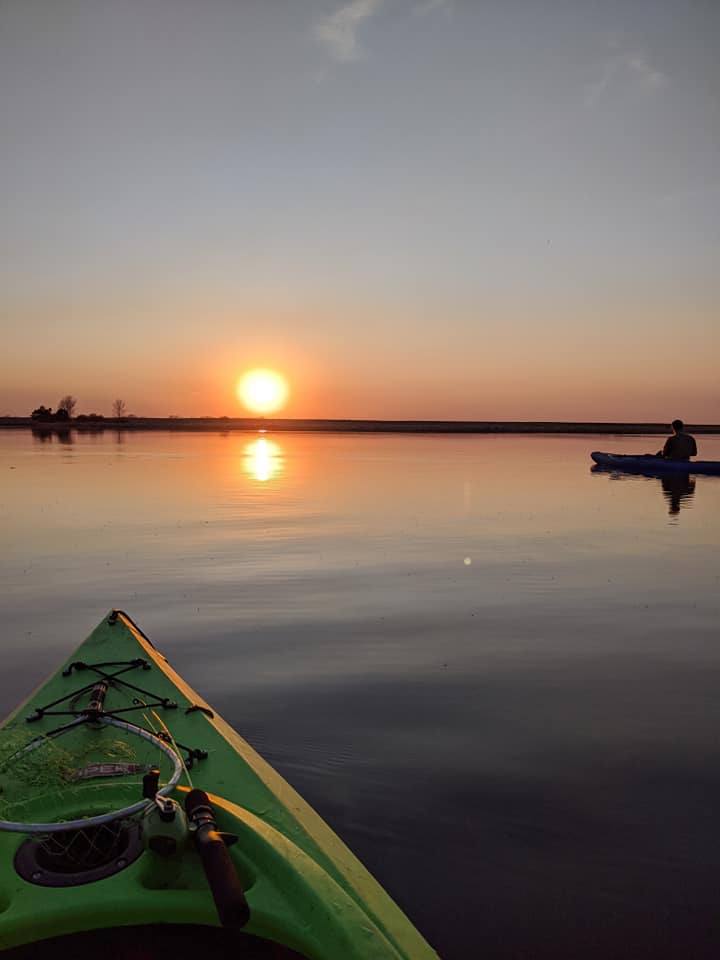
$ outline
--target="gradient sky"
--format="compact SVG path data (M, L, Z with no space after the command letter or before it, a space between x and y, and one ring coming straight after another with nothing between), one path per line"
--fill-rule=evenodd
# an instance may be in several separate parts
M683 0L350 0L0 0L0 412L21 415L70 391L79 398L78 411L108 413L118 395L136 415L239 415L235 381L250 366L282 370L292 384L288 416L495 419L685 420L720 423L720 2Z

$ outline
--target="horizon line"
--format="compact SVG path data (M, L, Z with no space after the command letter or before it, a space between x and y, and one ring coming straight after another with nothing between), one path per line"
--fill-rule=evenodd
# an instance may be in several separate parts
M661 421L463 420L341 418L304 418L203 416L199 417L145 417L133 415L118 418L95 415L81 415L67 420L42 420L29 417L0 417L0 428L34 428L38 430L101 430L105 428L134 430L229 429L254 432L267 430L321 432L470 433L544 433L665 433L670 429L670 422ZM686 423L687 429L701 433L720 433L720 424Z

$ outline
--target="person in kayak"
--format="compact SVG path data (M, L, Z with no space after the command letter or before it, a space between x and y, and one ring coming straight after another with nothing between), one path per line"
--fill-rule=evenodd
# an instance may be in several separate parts
M697 455L697 448L695 438L684 431L684 424L682 420L677 419L672 422L673 435L667 439L662 451L658 451L656 456L675 461L689 461L690 458Z

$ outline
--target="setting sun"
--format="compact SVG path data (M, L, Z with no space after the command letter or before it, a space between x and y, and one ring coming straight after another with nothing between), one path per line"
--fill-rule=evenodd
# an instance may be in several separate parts
M287 381L278 373L268 369L254 369L244 373L238 382L236 390L239 401L247 409L259 414L272 413L282 408L286 403L289 391Z

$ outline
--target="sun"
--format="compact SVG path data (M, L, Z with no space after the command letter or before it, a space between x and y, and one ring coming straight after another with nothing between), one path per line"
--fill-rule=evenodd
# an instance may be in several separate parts
M287 401L289 390L287 382L283 376L273 370L256 368L245 372L238 381L236 390L239 401L247 409L258 414L272 413L281 409Z

